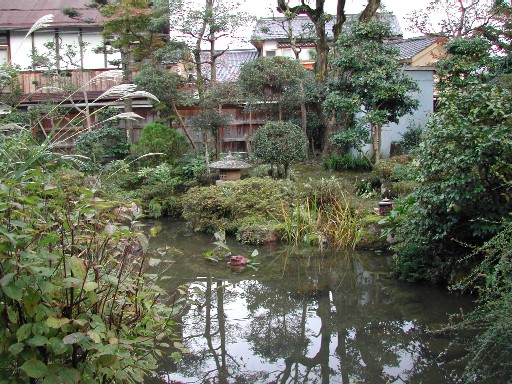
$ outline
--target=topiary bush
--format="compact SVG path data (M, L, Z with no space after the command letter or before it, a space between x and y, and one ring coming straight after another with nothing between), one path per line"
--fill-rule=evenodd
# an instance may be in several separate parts
M166 162L170 164L174 164L188 151L189 147L186 138L173 128L158 122L154 122L144 127L138 144L134 146L134 151L140 156L151 153L162 153L161 155L155 156L149 156L144 158L141 163L144 165L156 165L162 162Z
M291 123L285 122L267 122L264 126L259 128L253 136L253 152L255 156L263 162L271 164L271 166L283 167L283 172L277 172L282 177L288 178L290 164L305 158L308 144L308 139L300 127Z

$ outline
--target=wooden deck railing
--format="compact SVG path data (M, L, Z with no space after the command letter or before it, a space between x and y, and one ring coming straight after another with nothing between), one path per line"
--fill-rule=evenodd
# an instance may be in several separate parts
M77 89L88 83L86 91L104 91L121 82L120 76L115 80L108 76L98 78L91 82L92 79L105 72L113 71L116 69L96 69L92 70L79 70L61 71L57 74L48 75L44 72L40 71L21 71L19 79L23 94L32 94L38 92L42 86L51 86L66 89L72 88Z

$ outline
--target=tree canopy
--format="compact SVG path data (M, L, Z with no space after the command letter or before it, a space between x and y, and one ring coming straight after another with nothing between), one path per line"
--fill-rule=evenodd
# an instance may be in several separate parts
M333 69L332 74L329 79L325 105L327 110L340 114L353 113L359 113L362 117L356 117L356 123L370 125L375 161L380 160L381 140L381 130L383 125L398 122L399 118L413 111L419 103L412 92L418 90L416 82L404 73L397 62L399 53L394 47L384 44L384 39L392 34L389 27L376 21L368 21L355 24L350 31L343 32L336 42L334 52L330 57L330 63Z

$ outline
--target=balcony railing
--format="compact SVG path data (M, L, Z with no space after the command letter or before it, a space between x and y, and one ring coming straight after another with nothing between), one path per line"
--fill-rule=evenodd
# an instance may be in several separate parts
M115 70L116 69L95 69L91 70L63 70L56 73L49 73L41 71L21 71L19 79L23 95L38 93L42 87L55 87L60 88L66 91L78 89L88 84L85 90L89 92L102 92L117 84L122 80L119 76L116 82L110 77L100 77L93 81L90 81L102 73Z

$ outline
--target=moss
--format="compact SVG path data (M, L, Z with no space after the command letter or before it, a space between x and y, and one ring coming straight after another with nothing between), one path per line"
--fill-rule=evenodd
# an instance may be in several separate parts
M387 239L381 235L382 229L386 226L378 223L383 217L375 214L371 214L366 216L362 218L361 223L361 229L360 229L356 239L356 248L361 249L381 249L386 248L390 245Z
M282 224L272 220L266 221L259 220L256 218L249 218L249 220L245 220L239 224L236 235L237 239L238 240L244 243L257 245L275 243L280 241L283 235L283 231Z

